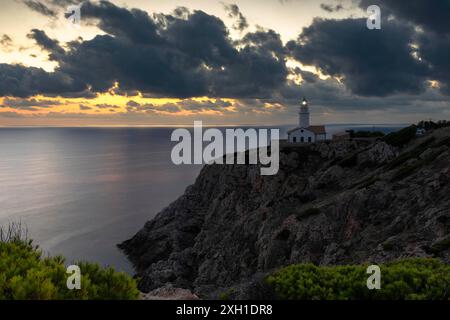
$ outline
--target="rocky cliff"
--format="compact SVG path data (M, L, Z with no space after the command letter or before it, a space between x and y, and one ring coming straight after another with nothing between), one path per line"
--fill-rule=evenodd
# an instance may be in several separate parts
M258 165L211 165L204 168L194 184L186 189L185 194L151 220L131 239L120 245L133 263L141 279L139 288L146 292L167 284L192 290L201 296L211 297L217 292L249 281L281 266L302 262L311 262L322 265L370 262L377 263L404 257L419 256L434 256L450 263L450 128L444 128L415 139L403 146L395 147L382 140L372 141L351 140L282 148L279 173L274 176L261 176Z

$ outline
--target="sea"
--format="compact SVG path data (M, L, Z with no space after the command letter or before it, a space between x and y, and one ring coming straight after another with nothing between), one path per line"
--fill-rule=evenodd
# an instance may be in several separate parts
M133 268L122 252L117 248L117 244L133 236L144 224L181 195L186 187L194 183L202 165L174 165L171 160L171 150L175 144L170 138L174 128L144 127L0 127L0 225L5 227L12 223L20 223L27 228L29 237L47 255L64 255L69 263L80 261L91 261L133 274ZM330 134L350 129L357 130L393 132L407 125L340 124L326 126ZM291 126L279 127L282 139Z

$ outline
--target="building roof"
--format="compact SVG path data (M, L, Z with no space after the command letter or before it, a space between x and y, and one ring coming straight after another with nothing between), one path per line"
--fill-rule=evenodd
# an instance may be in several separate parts
M305 128L297 127L288 131L288 133L291 133L300 129L302 129L310 131L317 135L318 134L326 134L325 126L323 125L318 125L314 126L310 126L307 128Z
M312 126L308 127L308 129L316 134L326 134L325 126L323 125L319 125L315 126Z

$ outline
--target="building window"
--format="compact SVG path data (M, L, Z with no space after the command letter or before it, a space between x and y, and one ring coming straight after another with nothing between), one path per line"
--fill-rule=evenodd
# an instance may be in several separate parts
M310 137L308 137L308 142L312 142L312 138Z
M301 137L301 143L305 142L304 141L304 137Z
M293 137L293 142L296 143L297 142L297 138L295 137Z

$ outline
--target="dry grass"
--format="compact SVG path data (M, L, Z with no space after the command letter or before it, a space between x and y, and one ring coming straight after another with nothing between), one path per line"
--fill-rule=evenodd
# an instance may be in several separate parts
M9 243L21 241L27 241L28 239L28 230L26 226L21 222L13 222L6 226L0 226L0 242L7 243Z

